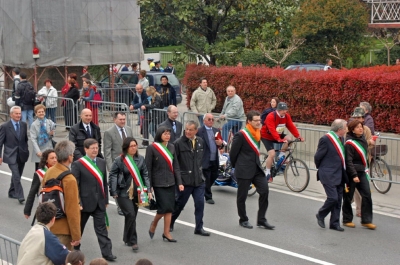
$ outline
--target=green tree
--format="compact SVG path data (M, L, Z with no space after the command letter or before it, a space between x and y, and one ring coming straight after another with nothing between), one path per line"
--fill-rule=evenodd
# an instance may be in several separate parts
M146 0L138 0L141 10L141 24L144 29L144 34L162 38L173 39L181 43L189 50L203 56L209 64L215 65L218 58L226 58L226 52L235 52L227 50L226 42L239 36L244 36L268 22L274 22L279 14L280 10L299 0L270 0L266 1L252 0L160 0L156 1Z
M337 59L340 63L351 57L356 62L362 54L366 53L368 47L363 44L368 22L368 13L366 5L357 0L304 0L300 8L300 12L294 17L292 23L295 35L306 39L305 45L300 48L301 51L309 61L315 61L324 62L328 56Z

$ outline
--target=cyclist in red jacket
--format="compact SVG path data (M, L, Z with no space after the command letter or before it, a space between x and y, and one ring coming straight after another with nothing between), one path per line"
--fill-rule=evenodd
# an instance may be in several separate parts
M266 169L265 173L270 182L272 182L272 178L270 178L270 172L272 164L274 160L275 154L274 143L284 143L281 149L279 156L278 165L284 161L285 155L285 151L288 145L286 142L292 140L291 136L284 134L285 127L287 127L294 137L302 140L300 141L305 141L301 137L290 116L287 112L288 112L288 105L284 102L279 102L276 111L269 113L267 117L261 130L261 139L268 153L268 157L266 161Z

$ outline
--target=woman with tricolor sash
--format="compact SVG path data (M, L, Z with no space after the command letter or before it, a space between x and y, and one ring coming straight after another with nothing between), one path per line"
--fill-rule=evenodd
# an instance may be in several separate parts
M40 190L42 181L45 173L46 173L47 169L53 166L57 163L57 157L54 150L52 149L48 149L43 152L39 164L39 168L34 174L30 190L26 202L24 209L24 214L27 219L30 217L33 206L35 200L35 196L37 196Z
M150 238L153 238L159 220L164 217L164 228L162 236L163 240L167 240L169 242L177 242L172 237L170 233L170 229L172 214L175 208L175 190L177 185L180 191L184 190L182 183L179 166L176 156L174 145L169 143L171 131L169 128L162 126L157 129L157 131L154 139L154 143L147 148L145 159L151 182L151 185L155 193L157 204L157 213L153 221L150 226L149 232Z
M113 163L109 175L110 195L115 199L116 199L125 217L123 240L127 246L131 246L133 250L138 250L136 226L136 219L139 206L144 206L148 204L148 200L152 198L150 190L150 182L148 176L148 172L144 157L138 154L138 145L136 139L132 137L128 137L123 141L122 148L122 152L121 156L117 157Z
M353 217L353 212L351 204L356 187L362 197L361 212L362 212L361 219L361 225L370 229L374 229L377 227L372 222L373 217L371 191L369 183L370 181L368 155L367 151L368 149L368 143L363 135L364 131L362 121L354 120L348 124L348 132L346 136L345 151L346 170L349 180L349 192L343 194L343 205L342 209L343 213L343 225L354 229L355 225L352 221Z

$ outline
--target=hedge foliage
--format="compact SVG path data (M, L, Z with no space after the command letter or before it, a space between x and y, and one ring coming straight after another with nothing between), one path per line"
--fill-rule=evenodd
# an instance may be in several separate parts
M339 118L348 119L355 108L362 101L368 101L372 106L372 116L375 122L375 129L379 131L400 133L400 66L379 66L347 70L313 71L285 71L281 68L269 68L260 66L254 67L209 67L188 65L183 82L187 87L187 106L189 107L192 92L199 87L201 77L207 78L209 87L213 89L217 98L216 112L221 112L226 94L225 90L228 85L235 86L237 93L243 100L245 111L253 109L261 111L266 108L271 98L277 96L280 100L288 103L290 113L294 120L298 122L309 123L321 125L330 125L334 119Z

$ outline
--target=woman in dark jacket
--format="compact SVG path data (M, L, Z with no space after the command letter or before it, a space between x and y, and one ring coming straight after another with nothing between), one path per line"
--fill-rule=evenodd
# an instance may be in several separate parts
M175 185L178 185L180 191L183 191L184 187L182 184L180 173L179 164L176 158L175 148L173 144L169 143L171 130L169 128L161 126L157 130L154 143L147 148L145 160L149 173L151 184L155 193L158 208L156 216L150 226L149 233L150 237L153 238L158 222L164 216L164 232L161 236L169 242L176 242L170 234L170 228L172 213L175 208Z
M44 175L46 173L47 169L53 166L57 163L57 157L54 150L52 149L48 149L44 151L43 151L38 167L39 168L34 174L31 186L24 209L24 214L27 219L30 217L35 198L39 193Z
M361 219L361 225L370 229L374 229L377 227L372 222L373 215L372 208L372 201L369 183L368 166L368 156L367 152L368 148L368 144L363 135L363 130L364 132L362 121L354 120L348 124L348 132L346 138L345 150L346 170L349 181L349 191L343 195L343 225L352 228L356 226L352 221L353 217L353 213L351 205L355 189L356 187L362 197L361 210L362 214Z
M147 140L142 142L143 147L147 147L148 145L149 133L150 131L154 137L153 132L157 130L156 125L158 125L159 124L157 115L154 112L153 115L151 109L163 109L163 104L162 100L160 96L157 92L154 86L150 86L146 88L146 93L148 97L144 102L144 104L140 107L143 112L144 117L144 121L141 130L142 130L143 138Z
M64 105L64 111L65 123L67 128L71 127L75 124L77 123L77 114L75 113L76 109L74 111L74 107L78 100L80 96L79 91L76 86L76 82L74 79L70 79L68 84L69 88L68 92L63 96L67 99L72 99L72 101L70 100L65 100ZM73 102L74 104L71 103Z
M123 141L122 150L122 155L116 158L112 165L109 175L110 196L117 200L118 204L122 211L125 217L123 240L127 246L131 246L133 250L138 250L136 226L136 218L138 211L138 201L139 203L137 188L138 188L129 169L124 162L125 158L129 160L132 158L140 173L140 176L143 184L147 187L149 199L153 198L150 191L150 183L144 157L138 154L138 148L137 141L132 137L128 137Z

